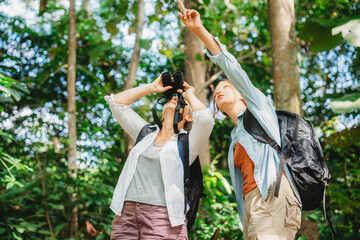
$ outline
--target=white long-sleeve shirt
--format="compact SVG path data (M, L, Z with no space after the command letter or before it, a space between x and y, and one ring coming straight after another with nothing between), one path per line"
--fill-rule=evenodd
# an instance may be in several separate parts
M177 226L183 224L185 219L184 208L184 171L177 144L178 142L178 134L174 134L163 146L160 156L160 160L162 176L164 183L165 200L171 226ZM150 145L155 139L160 130L158 127L157 130L145 136L143 140L136 144L130 152L127 159L115 189L110 207L116 215L121 215L126 193L136 169L139 157ZM192 129L189 134L189 157L190 165L196 159L210 135L213 128L214 122L210 109L207 108L203 110L193 112L193 120ZM141 129L148 123L143 119L134 111L128 106L114 103L113 94L109 96L105 96L105 100L109 103L110 108L115 118L124 130L130 135L132 139L136 139ZM183 128L179 133L184 132Z

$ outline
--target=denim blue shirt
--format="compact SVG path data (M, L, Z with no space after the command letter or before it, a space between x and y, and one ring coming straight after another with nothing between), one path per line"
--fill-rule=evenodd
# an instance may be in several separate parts
M257 185L263 198L266 199L268 195L268 189L276 179L276 175L280 160L279 154L268 144L262 143L251 136L244 128L243 123L245 109L240 112L238 117L237 126L231 131L231 142L228 154L228 164L232 183L234 188L237 204L239 217L243 223L244 207L244 200L242 192L243 188L243 174L234 164L233 155L234 157L234 147L238 141L245 149L248 155L254 164L254 178ZM270 98L267 97L252 84L246 73L241 67L233 55L227 51L225 45L221 44L217 36L215 39L221 48L222 52L213 57L208 50L208 57L221 68L235 88L241 93L245 100L246 106L250 110L269 136L277 142L281 147L281 141L277 117L274 107ZM285 163L285 173L293 190L296 197L301 201L298 193L289 171Z

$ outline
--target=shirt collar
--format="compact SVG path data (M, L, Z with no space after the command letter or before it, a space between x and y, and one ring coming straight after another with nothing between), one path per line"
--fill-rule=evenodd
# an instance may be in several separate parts
M245 106L245 108L241 110L237 118L238 118L237 123L238 123L236 128L236 125L231 132L231 133L230 137L233 142L236 138L236 130L239 126L240 124L240 120L244 115L245 112L247 108Z
M241 116L243 116L247 108L245 106L245 108L241 110L238 116L238 120Z

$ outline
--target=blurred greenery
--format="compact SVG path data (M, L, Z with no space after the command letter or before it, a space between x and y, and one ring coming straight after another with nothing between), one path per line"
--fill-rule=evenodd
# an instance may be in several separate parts
M113 214L109 207L113 190L126 159L125 143L122 130L114 119L103 96L121 91L125 81L132 52L135 15L137 10L135 1L125 0L90 0L90 13L77 4L77 92L78 176L75 180L69 176L67 162L67 85L66 81L68 46L68 6L60 1L46 0L46 10L37 9L39 1L27 0L18 1L30 14L16 14L11 10L2 10L14 5L11 0L0 1L0 207L0 239L52 239L46 215L47 210L55 239L109 239ZM359 48L348 43L341 35L330 35L331 29L360 16L359 0L317 1L304 0L295 2L298 55L305 115L317 128L332 177L327 196L328 212L338 233L337 239L360 239L359 203L360 193L360 159L359 108L348 109L340 113L331 109L330 102L351 96L359 97L360 55ZM195 2L206 26L211 33L219 38L239 61L256 87L271 97L273 93L273 82L271 68L270 34L268 24L267 4L265 0L204 0ZM203 169L206 198L202 199L195 225L189 233L189 239L210 239L216 230L220 230L218 239L242 239L242 232L227 166L227 154L232 126L231 120L219 118L216 122L210 141L210 151L212 162L209 168ZM164 71L184 70L185 63L183 33L184 28L177 19L178 8L175 1L145 1L146 22L144 27L146 31L141 42L141 56L137 80L137 85L150 82ZM79 208L79 229L75 238L69 238L68 233L71 204L68 200L68 194L78 193L77 204ZM153 122L150 110L158 95L150 95L136 102L133 107L146 121ZM318 221L320 239L331 239L331 232L320 210L304 214L307 218ZM207 79L219 72L219 68L206 59ZM220 75L206 90L210 107L213 86L226 76ZM99 232L96 236L91 236L86 228L86 220ZM47 204L45 211L42 181L44 181Z

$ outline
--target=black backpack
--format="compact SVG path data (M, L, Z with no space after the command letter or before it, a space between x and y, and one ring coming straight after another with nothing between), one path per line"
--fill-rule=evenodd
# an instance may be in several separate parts
M278 170L274 197L278 197L282 174L283 173L285 161L287 165L301 198L303 210L313 210L320 206L323 200L323 207L324 216L328 221L332 231L335 234L332 224L326 214L325 207L325 203L326 189L329 183L331 177L318 139L315 133L311 122L294 113L286 111L276 111L279 125L281 141L281 147L272 139L268 135L250 111L246 109L243 121L244 128L249 134L259 141L268 144L272 147L280 154L281 158Z
M185 204L184 210L186 213L186 204L190 204L190 208L186 215L187 221L188 219L187 228L188 230L193 226L196 216L201 198L207 196L203 192L204 188L203 183L203 176L199 159L198 156L189 168L189 148L188 133L181 133L178 137L178 144L179 154L183 164L184 168L184 206ZM151 126L150 124L146 124L141 130L135 142L135 145L140 141L147 135L152 132L156 131L156 126Z

